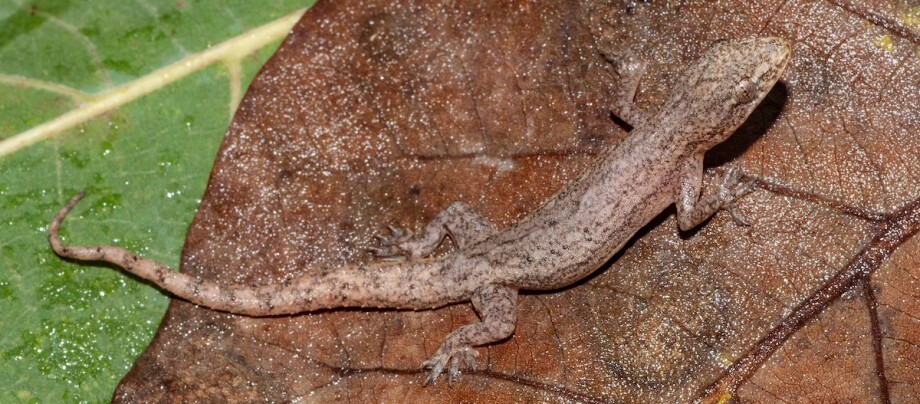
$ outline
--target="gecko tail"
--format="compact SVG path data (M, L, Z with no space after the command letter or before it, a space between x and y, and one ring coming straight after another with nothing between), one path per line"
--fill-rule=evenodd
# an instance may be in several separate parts
M222 285L215 282L207 281L184 274L156 261L144 258L128 250L114 246L83 246L65 245L60 241L59 231L61 223L85 194L81 191L74 196L57 212L49 226L49 241L54 252L59 256L79 261L92 261L109 263L119 267L128 272L153 283L173 295L198 305L221 311L252 316L266 316L288 314L293 311L278 303L278 285L270 285L253 288L246 285ZM300 307L298 311L315 310L322 307L307 305L309 307Z
M82 246L66 245L61 242L59 232L61 223L85 194L81 192L73 197L57 212L49 226L49 241L54 252L59 256L79 261L106 262L153 283L168 293L197 305L220 311L251 316L274 316L341 307L407 308L412 309L437 307L449 300L459 300L446 291L435 295L424 293L433 287L407 286L416 282L411 274L422 273L425 280L442 269L439 262L424 260L407 265L374 265L340 268L333 271L314 271L286 282L254 286L243 284L224 284L208 281L179 272L159 262L144 258L128 250L114 246Z
M199 292L202 288L209 289L206 283L179 272L159 262L143 258L132 252L119 247L111 246L82 246L64 245L60 239L59 232L61 223L75 206L83 197L85 192L81 191L72 197L55 215L49 226L49 241L53 250L58 256L79 261L92 261L109 263L117 266L128 272L151 282L177 296L197 304L211 307L213 303Z

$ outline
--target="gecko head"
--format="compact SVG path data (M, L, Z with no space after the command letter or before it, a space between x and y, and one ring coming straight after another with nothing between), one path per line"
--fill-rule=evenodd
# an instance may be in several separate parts
M675 129L682 132L681 137L700 150L706 150L728 138L747 118L772 88L782 73L789 59L790 47L786 40L776 37L763 37L742 40L717 42L684 72L662 111L673 113L678 116L665 116L661 119L675 119L678 125Z

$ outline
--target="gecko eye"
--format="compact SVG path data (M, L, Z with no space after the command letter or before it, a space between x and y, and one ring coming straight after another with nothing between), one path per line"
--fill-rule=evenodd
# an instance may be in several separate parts
M748 78L744 78L735 85L733 96L735 102L741 104L749 103L755 101L758 87L756 82Z

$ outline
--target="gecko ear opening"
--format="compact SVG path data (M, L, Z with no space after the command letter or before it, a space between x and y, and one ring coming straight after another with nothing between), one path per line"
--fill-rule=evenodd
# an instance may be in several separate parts
M745 104L754 101L757 97L757 92L758 86L752 79L745 78L736 83L733 96L734 101L739 104Z

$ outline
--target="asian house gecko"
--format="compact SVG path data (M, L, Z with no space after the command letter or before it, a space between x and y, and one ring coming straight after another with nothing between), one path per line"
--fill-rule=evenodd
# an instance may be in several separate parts
M621 99L613 103L612 111L634 127L631 134L618 145L603 152L589 168L517 223L501 231L463 202L454 202L432 220L418 236L392 227L392 236L382 237L377 256L406 256L401 262L379 262L314 272L282 283L262 285L221 284L192 277L116 246L63 246L58 235L60 223L83 195L74 196L55 216L49 228L51 246L59 256L77 260L109 262L153 283L177 297L211 309L251 316L283 315L339 307L430 309L470 300L482 321L454 329L422 368L430 369L425 384L434 382L447 366L449 382L459 377L461 365L472 367L477 353L472 347L508 338L516 327L518 290L554 290L581 280L610 259L637 231L674 202L679 229L685 230L695 227L748 191L738 170L731 169L722 174L717 192L701 196L704 152L731 136L780 78L790 55L790 47L783 38L768 37L716 43L683 73L657 115L648 115L631 104L643 69L641 62L614 63L621 78ZM458 247L451 255L428 257L447 235Z

